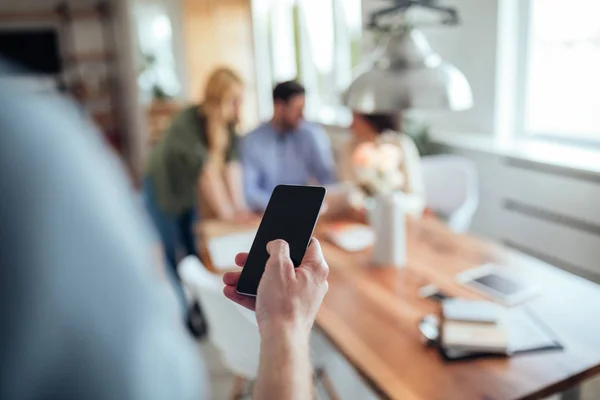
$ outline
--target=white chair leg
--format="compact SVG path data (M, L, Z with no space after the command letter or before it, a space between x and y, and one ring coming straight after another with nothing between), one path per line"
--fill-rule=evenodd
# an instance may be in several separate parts
M248 381L245 377L240 376L236 375L234 378L234 382L233 385L230 399L233 400L242 400L245 395L245 391Z
M339 398L331 380L328 374L324 368L317 368L314 373L314 381L315 387L320 383L325 391L329 400L339 400Z

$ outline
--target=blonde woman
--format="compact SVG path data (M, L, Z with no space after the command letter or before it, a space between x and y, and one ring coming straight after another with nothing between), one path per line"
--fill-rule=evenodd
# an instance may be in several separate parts
M183 250L184 255L196 253L193 227L197 212L203 217L242 221L250 218L243 195L242 174L238 159L238 142L234 127L238 123L243 95L243 83L237 73L227 68L219 68L212 73L207 82L202 104L189 106L176 116L160 142L156 146L150 155L145 182L145 192L146 204L159 231L167 260L174 269L177 262L177 249Z

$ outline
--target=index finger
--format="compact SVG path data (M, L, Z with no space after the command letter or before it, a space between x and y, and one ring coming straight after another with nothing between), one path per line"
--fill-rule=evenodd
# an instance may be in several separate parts
M235 257L235 262L237 266L242 267L244 266L246 262L248 257L248 253L246 252L241 252L243 253L238 253Z

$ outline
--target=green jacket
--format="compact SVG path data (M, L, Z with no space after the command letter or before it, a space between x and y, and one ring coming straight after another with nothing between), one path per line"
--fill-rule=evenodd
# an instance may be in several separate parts
M193 105L183 110L175 117L161 140L153 149L150 155L147 167L147 175L151 180L153 185L157 203L166 214L178 215L196 206L196 187L201 169L208 156L208 140L206 132L206 117L202 111L202 106ZM230 162L239 158L237 137L233 128L229 130L230 139L225 158L226 162Z

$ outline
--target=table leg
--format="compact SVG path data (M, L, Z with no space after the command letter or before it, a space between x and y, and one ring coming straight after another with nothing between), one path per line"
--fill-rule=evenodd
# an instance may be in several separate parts
M576 385L571 388L563 392L561 396L561 400L580 400L581 396L581 389L579 385Z

